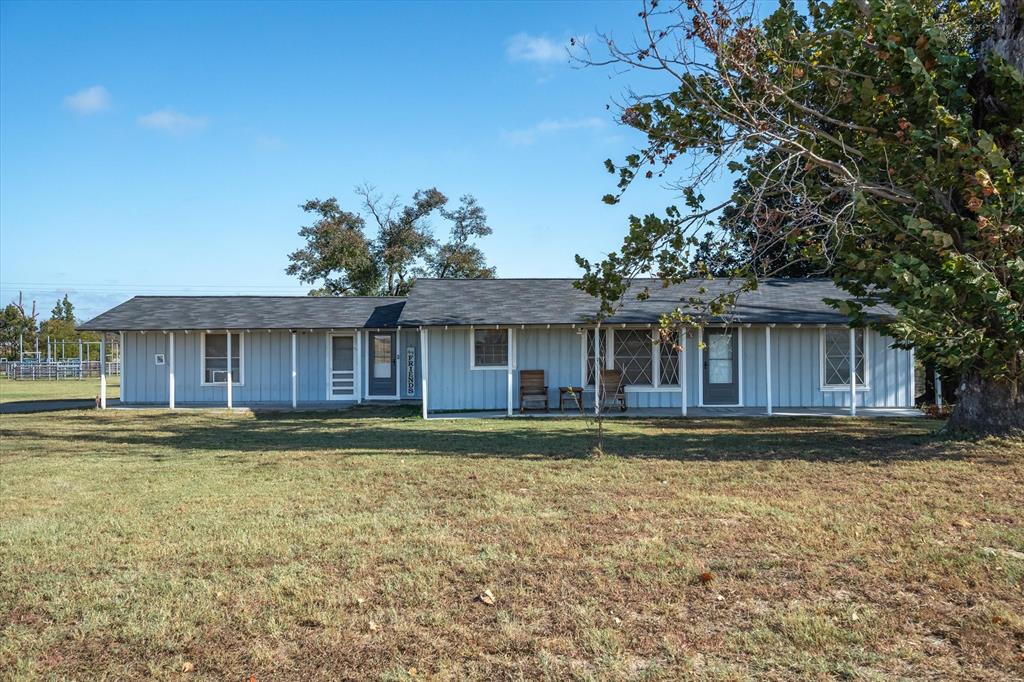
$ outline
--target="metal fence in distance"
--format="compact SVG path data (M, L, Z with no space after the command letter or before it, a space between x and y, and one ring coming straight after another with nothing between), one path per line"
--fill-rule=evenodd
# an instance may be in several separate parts
M17 380L52 380L79 379L99 377L100 371L100 361L92 361L66 360L62 361L18 362L6 362L0 363L1 370L8 379ZM106 375L120 375L120 362L115 360L106 362Z

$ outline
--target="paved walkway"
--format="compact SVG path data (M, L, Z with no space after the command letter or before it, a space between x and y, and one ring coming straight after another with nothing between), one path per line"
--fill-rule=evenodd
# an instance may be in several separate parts
M44 412L79 409L91 409L95 407L95 399L65 399L63 400L37 400L0 403L0 414ZM109 408L116 406L120 403L114 398L107 402Z

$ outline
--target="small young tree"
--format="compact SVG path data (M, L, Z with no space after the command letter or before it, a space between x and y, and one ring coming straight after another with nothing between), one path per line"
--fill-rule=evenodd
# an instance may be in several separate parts
M401 206L397 196L386 200L371 186L365 185L355 189L361 200L362 214L342 210L335 198L309 200L302 209L319 217L313 225L301 228L298 234L307 240L305 246L289 255L290 263L285 272L299 278L301 282L320 285L310 295L406 295L418 275L479 278L493 277L494 270L486 266L483 254L470 240L491 233L483 210L472 196L462 196L460 206L451 212L446 209L448 198L435 188L417 191L408 205ZM450 241L442 244L435 239L429 219L436 214L453 223ZM376 226L376 236L371 239L365 234L368 220Z
M918 357L960 374L958 401L950 424L957 430L1000 433L1024 428L1024 22L1018 0L861 0L809 1L805 13L786 0L767 18L757 19L753 1L689 0L668 3L651 0L641 8L642 39L628 46L606 38L608 58L583 60L657 73L667 82L657 95L630 94L621 111L621 121L646 135L646 146L620 165L606 164L619 178L619 193L605 198L612 203L638 178L662 178L683 159L687 170L673 185L682 194L684 207L670 207L664 216L633 217L621 250L595 265L578 258L585 272L580 287L601 297L607 311L625 293L625 279L648 270L671 282L691 275L698 237L728 209L750 226L748 265L760 252L783 245L828 273L854 299L835 305L859 325L873 296L896 308L897 319L878 326L902 345L916 348ZM743 179L744 189L723 202L709 206L701 190L728 170ZM744 287L756 287L757 268L746 267Z

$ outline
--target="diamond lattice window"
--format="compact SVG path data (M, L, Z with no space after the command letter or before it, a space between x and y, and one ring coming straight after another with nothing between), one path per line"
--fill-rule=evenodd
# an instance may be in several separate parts
M624 385L649 385L653 384L652 359L652 338L649 330L624 329L615 329L614 334L614 366L621 372Z
M673 342L662 339L660 346L660 371L661 375L660 380L661 385L678 385L679 381L679 349Z
M843 329L827 329L824 333L824 379L823 383L827 386L850 386L849 330ZM855 333L856 357L856 380L858 385L864 386L864 330L858 329Z
M594 342L595 330L587 330L587 348L586 383L589 387L594 385L594 370L595 354ZM601 330L600 336L601 368L607 367L606 361L607 345L606 340L607 336L605 330Z

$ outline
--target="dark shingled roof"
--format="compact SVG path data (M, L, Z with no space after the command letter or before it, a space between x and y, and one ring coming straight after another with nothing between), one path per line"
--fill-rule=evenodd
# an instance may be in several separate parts
M594 298L574 288L572 279L522 279L456 280L418 279L399 318L399 325L406 326L513 324L548 324L587 323L593 321L599 306ZM848 318L825 303L824 298L846 299L850 296L825 279L780 279L763 280L755 291L742 293L726 319L739 323L822 324L848 324ZM699 296L698 289L703 286L707 289L705 297L735 290L740 284L724 279L710 281L694 280L664 288L659 280L634 280L623 308L605 322L616 324L657 324L661 315L672 312L683 299ZM879 305L869 311L874 318L892 315L892 308ZM650 289L650 298L639 302L635 296L646 287Z
M320 329L343 328L383 328L396 326L405 299L389 297L229 296L137 296L79 326L80 330L101 331L199 329Z
M148 296L138 296L79 326L82 331L113 331L195 329L322 329L407 327L452 325L587 324L593 321L599 306L594 298L574 288L572 279L537 279L449 280L418 279L409 297ZM848 295L826 279L772 279L761 282L757 290L741 294L726 319L736 323L823 324L847 324L847 318L823 302L824 298L846 299ZM682 300L697 296L702 285L710 296L734 290L739 284L723 280L695 280L663 289L660 280L635 280L622 309L605 322L616 324L655 324L663 314L672 312ZM894 315L892 308L881 305L870 310L873 317ZM635 296L647 286L651 297L640 302Z

